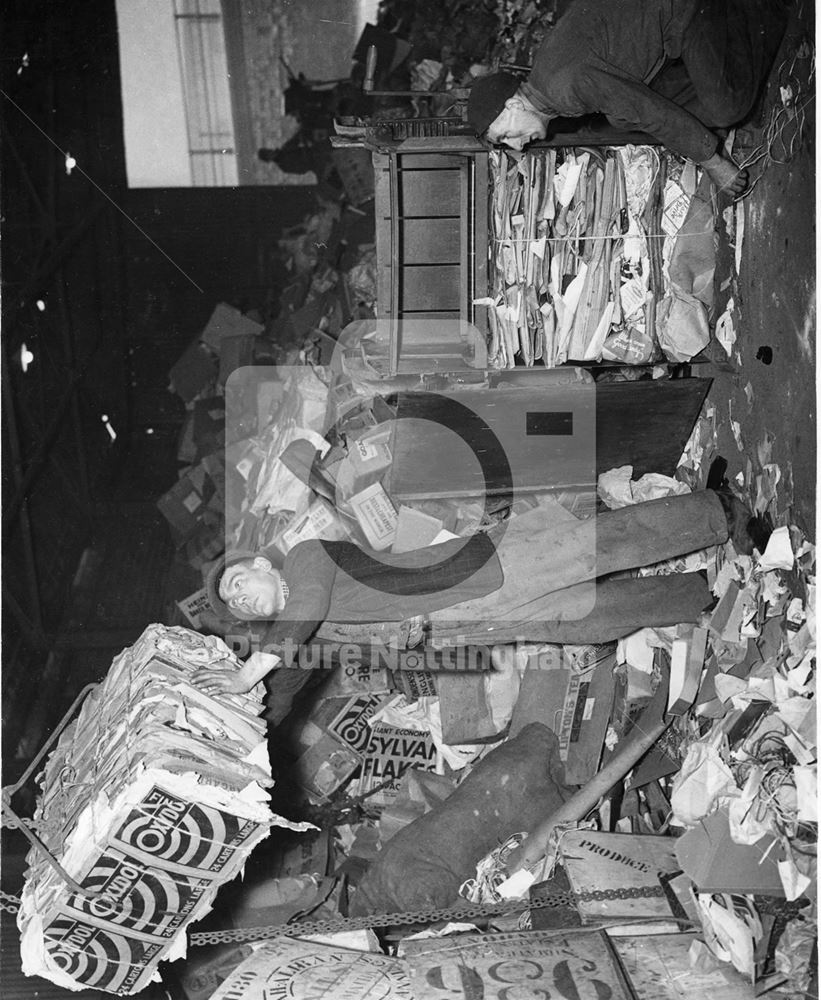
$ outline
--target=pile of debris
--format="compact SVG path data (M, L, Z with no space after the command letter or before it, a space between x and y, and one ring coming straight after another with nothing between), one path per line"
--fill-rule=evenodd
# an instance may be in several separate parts
M277 368L327 362L341 328L352 320L373 315L376 296L375 259L372 241L349 246L345 234L358 231L348 223L368 214L358 207L373 199L373 171L363 171L357 157L370 157L364 150L338 150L333 153L345 191L337 200L318 194L316 209L298 226L284 233L279 245L292 277L267 320L257 309L245 314L227 303L218 303L209 321L169 372L170 390L181 398L187 411L178 445L179 479L158 502L182 559L197 571L204 568L224 550L227 529L225 514L242 483L226 467L226 448L264 431L277 401Z

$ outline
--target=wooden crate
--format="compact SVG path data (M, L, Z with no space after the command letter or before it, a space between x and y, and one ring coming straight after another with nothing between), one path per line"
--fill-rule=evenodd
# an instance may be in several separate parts
M470 325L475 325L483 342L487 335L486 308L473 306L473 299L487 294L487 233L488 177L486 152L471 152L411 152L374 155L376 234L378 273L377 316L392 321L390 374L430 370L433 357L439 358L435 368L448 367L447 358L457 370L465 365L464 357L473 352Z

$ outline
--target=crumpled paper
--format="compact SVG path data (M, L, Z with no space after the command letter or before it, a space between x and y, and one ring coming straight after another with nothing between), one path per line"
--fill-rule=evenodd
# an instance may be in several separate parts
M678 826L691 827L718 806L722 799L739 796L740 792L731 771L721 758L716 747L709 743L702 742L692 744L688 749L680 770L674 781L670 801L673 813L672 823Z
M610 509L616 509L630 505L668 496L686 494L692 492L688 485L671 477L656 473L646 473L638 480L632 483L633 465L625 465L600 474L597 486L598 495Z
M731 962L736 969L753 980L755 976L755 946L764 934L761 922L751 900L744 896L724 894L698 894L697 898L706 944L721 961Z
M780 569L787 571L792 569L794 564L794 556L791 543L789 527L783 526L775 529L769 539L764 553L757 564L761 570L766 572L771 570Z
M715 248L713 238L713 213L709 178L704 172L674 246L669 265L670 293L659 302L657 325L660 345L666 356L672 361L687 361L708 345L710 337L707 310L712 306L715 265Z

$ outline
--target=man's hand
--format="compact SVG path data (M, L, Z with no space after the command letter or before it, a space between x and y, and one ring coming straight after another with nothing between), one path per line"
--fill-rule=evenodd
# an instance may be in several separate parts
M205 667L196 671L191 678L192 684L205 694L212 696L223 693L240 694L245 694L254 686L244 675L244 670L232 669L231 661L223 661L224 666L214 667Z
M244 694L250 691L264 676L281 663L280 658L274 654L255 652L250 655L240 670L230 670L231 661L221 661L227 666L221 667L206 667L196 671L192 678L192 683L200 690L209 695L224 693Z
M746 188L748 183L748 171L738 167L733 160L721 153L718 152L699 164L708 174L715 184L718 192L725 191L734 198L740 196Z

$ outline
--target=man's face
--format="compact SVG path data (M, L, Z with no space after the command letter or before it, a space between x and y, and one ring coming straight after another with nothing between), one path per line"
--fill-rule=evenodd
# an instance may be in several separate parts
M230 566L224 573L219 584L219 595L237 617L243 620L268 620L283 608L284 602L280 573L262 556Z
M519 151L532 141L545 138L547 127L543 117L525 106L519 97L513 97L508 99L503 110L489 126L485 136L491 144L500 145Z

